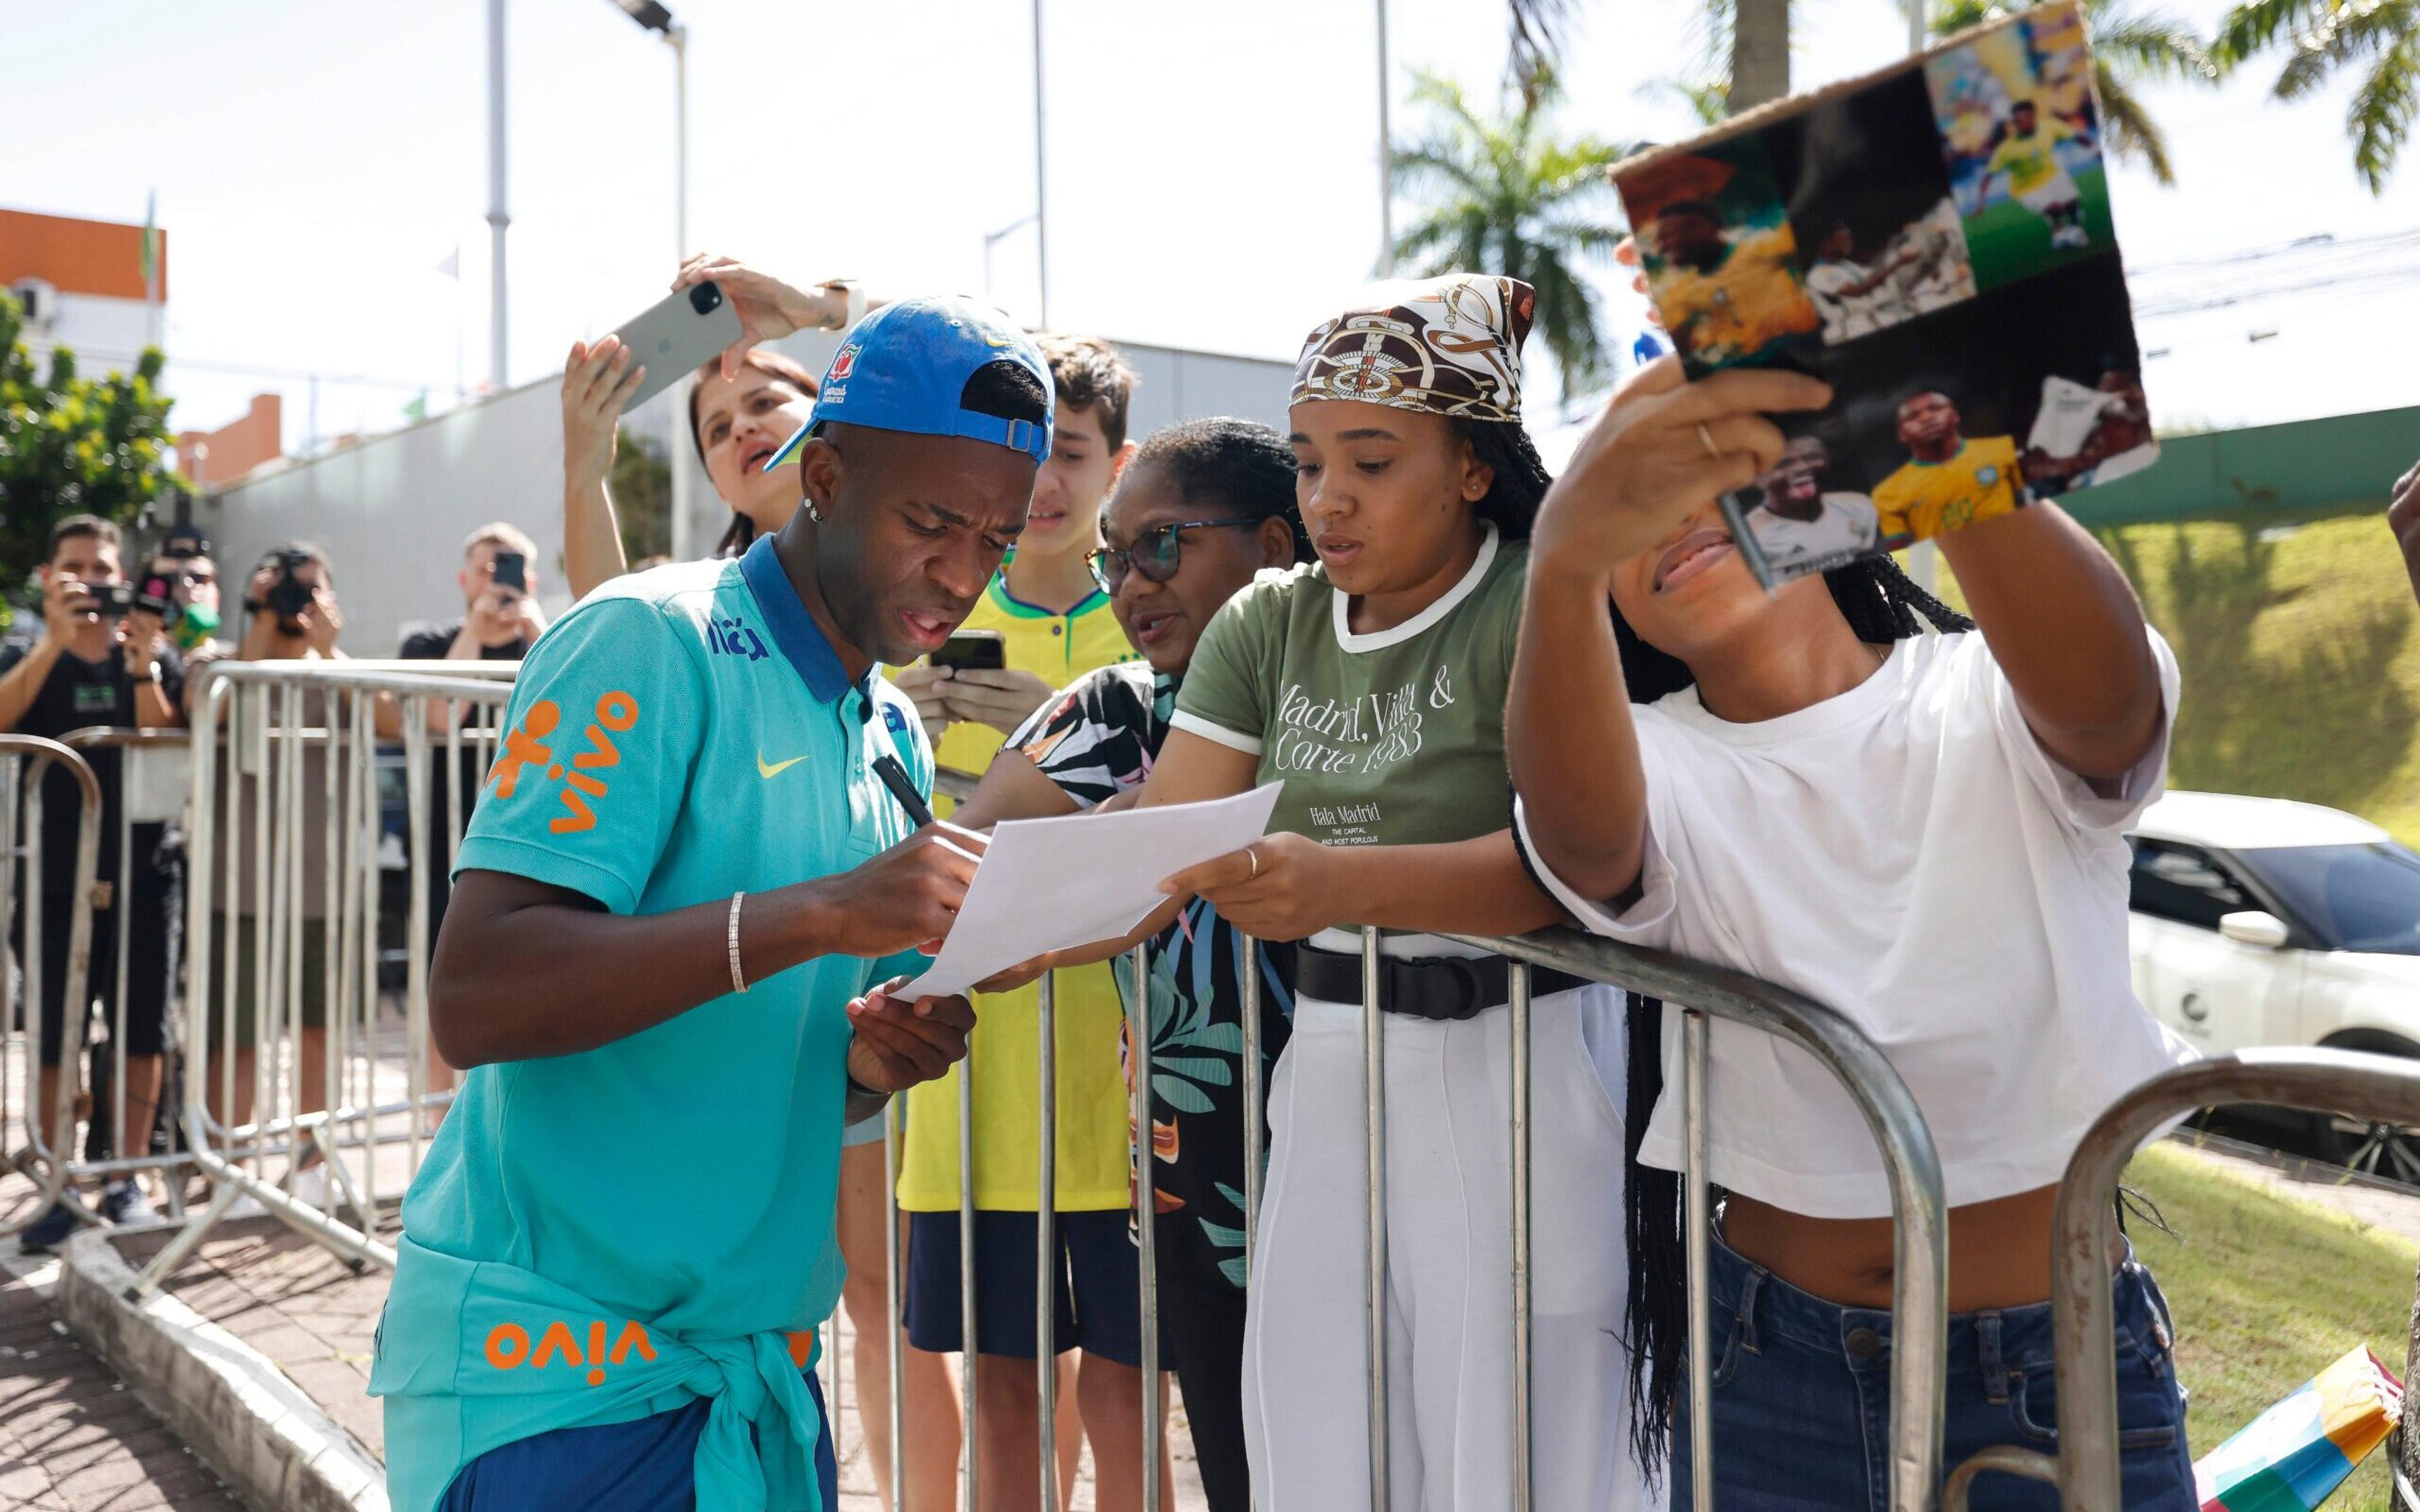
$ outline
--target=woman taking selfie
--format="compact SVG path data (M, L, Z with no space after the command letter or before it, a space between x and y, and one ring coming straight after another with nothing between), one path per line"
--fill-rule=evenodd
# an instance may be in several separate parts
M1508 721L1523 841L1558 895L1591 931L1730 967L1795 989L1844 1014L1885 1053L1922 1109L1938 1151L1950 1211L1947 1469L1993 1444L2056 1451L2049 1276L2055 1187L2083 1132L2112 1101L2188 1054L2141 1009L2129 981L2127 828L2163 789L2178 670L2110 557L2054 503L2040 502L1937 537L1976 616L1970 625L1877 557L1764 591L1737 552L1714 500L1773 465L1784 439L1763 413L1822 409L1831 391L1796 373L1733 371L1687 384L1668 358L1625 384L1541 510ZM1723 1191L1711 1274L1715 1504L1730 1510L1889 1504L1883 1417L1891 1360L1892 1208L1877 1149L1842 1088L1807 1055L1746 1026L1712 1026L1711 1181ZM1638 1363L1636 1436L1644 1456L1672 1452L1671 1505L1691 1504L1677 1107L1659 1092L1678 1072L1679 1040L1656 1003L1640 1001L1631 1018L1633 1358ZM2113 1286L2125 1506L2183 1511L2196 1505L2164 1302L2127 1248ZM1988 1474L1974 1489L1978 1509L2055 1506L2052 1487Z
M714 555L736 558L759 535L776 532L799 507L803 491L796 462L769 471L763 464L807 422L819 386L803 365L755 344L803 330L844 330L868 306L850 285L832 283L806 292L728 259L699 256L683 267L675 290L714 280L741 318L743 339L696 374L688 403L690 438L710 482L734 517ZM628 569L608 485L623 408L646 372L614 336L572 346L564 377L566 578L576 599ZM853 1371L861 1428L886 1506L890 1496L889 1351L893 1335L884 1283L882 1125L876 1119L857 1130L843 1154L837 1224L848 1273L843 1298L855 1328ZM957 1404L943 1360L908 1349L901 1360L905 1391L905 1506L908 1512L944 1512L953 1504L957 1461Z
M1173 901L1144 926L1155 932L1197 894L1253 937L1298 941L1295 1026L1270 1091L1272 1147L1248 1323L1244 1411L1257 1504L1280 1510L1370 1505L1366 1180L1359 926L1382 928L1388 1259L1384 1304L1390 1504L1402 1509L1502 1505L1513 1480L1510 1095L1507 964L1435 933L1516 934L1557 920L1560 910L1527 877L1512 839L1502 724L1530 524L1549 480L1519 422L1519 354L1535 299L1517 280L1464 274L1397 285L1314 330L1297 363L1289 414L1299 514L1320 561L1236 594L1202 635L1141 806L1215 799L1283 779L1270 835L1251 847L1169 879ZM1636 1508L1646 1490L1613 1424L1624 1418L1620 1119L1606 1089L1620 1077L1620 997L1610 990L1541 970L1531 1012L1534 1127L1555 1132L1533 1149L1534 1480L1541 1507Z
M1295 515L1295 462L1286 440L1264 425L1216 418L1174 425L1152 435L1124 471L1101 523L1106 545L1093 558L1118 621L1144 660L1110 664L1078 680L1014 733L955 820L970 826L1078 812L1138 792L1164 743L1176 696L1202 632L1221 606L1267 569L1287 567L1310 556ZM1152 1050L1156 1066L1150 1129L1162 1343L1181 1388L1210 1512L1246 1512L1250 1505L1241 1402L1246 1288L1243 1258L1244 1119L1240 995L1243 937L1200 898L1151 942ZM1293 948L1280 943L1261 949L1261 1054L1264 1063L1284 1047L1292 1006ZM1130 996L1135 987L1120 963L1120 988Z

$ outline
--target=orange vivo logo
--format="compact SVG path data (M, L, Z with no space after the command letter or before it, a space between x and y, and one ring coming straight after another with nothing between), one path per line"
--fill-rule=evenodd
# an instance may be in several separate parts
M646 1328L634 1320L623 1320L609 1348L607 1340L612 1324L597 1319L585 1324L585 1346L567 1320L555 1319L545 1326L534 1344L529 1331L518 1323L502 1323L489 1332L482 1350L489 1365L504 1372L526 1367L542 1370L559 1365L585 1369L585 1381L592 1386L604 1384L609 1365L624 1365L633 1354L646 1363L659 1358ZM814 1330L787 1333L787 1351L794 1365L803 1369L811 1359L816 1337Z
M520 728L506 732L504 748L489 776L497 799L513 799L531 768L542 771L546 779L562 784L558 792L566 813L550 821L549 829L555 834L580 833L596 827L597 820L589 799L603 800L609 793L608 779L597 774L618 765L622 757L611 735L632 731L640 717L640 705L628 692L612 691L597 700L593 720L583 732L590 748L572 754L568 766L556 759L552 739L562 722L562 709L553 700L542 700L528 707Z

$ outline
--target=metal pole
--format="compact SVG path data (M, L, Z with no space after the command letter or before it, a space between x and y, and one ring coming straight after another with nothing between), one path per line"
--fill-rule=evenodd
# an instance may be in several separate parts
M1911 53L1921 53L1925 48L1928 40L1927 9L1925 0L1908 0L1909 45Z
M675 60L675 267L690 255L687 224L688 196L688 119L686 104L686 26L674 26L663 34ZM689 451L678 444L677 436L669 449L671 490L668 549L674 561L689 561L694 553L694 473ZM677 378L673 395L673 415L687 415L693 375L685 372Z
M1055 1241L1055 974L1046 972L1038 981L1036 1013L1039 1071L1039 1152L1036 1208L1035 1305L1040 1508L1055 1512L1059 1505L1056 1459Z
M975 1269L976 1213L974 1181L972 1065L973 1048L970 1037L968 1050L955 1070L958 1079L959 1276L961 1311L960 1393L963 1412L960 1481L962 1512L979 1512L978 1439L978 1319Z
M1390 74L1388 21L1388 0L1376 0L1376 31L1378 75L1378 152L1381 246L1375 267L1381 277L1391 270L1393 263L1393 241L1391 206Z
M1512 1217L1513 1476L1512 1505L1514 1512L1528 1512L1532 1498L1532 1316L1530 1116L1531 1112L1531 979L1528 965L1512 961L1508 977L1508 1026L1511 1039L1511 1099Z
M416 1175L422 1163L423 1123L422 1099L427 1091L427 1058L428 1044L428 877L433 859L427 842L430 820L427 784L430 751L427 720L429 701L425 694L402 699L407 768L406 774L410 861L406 941L406 1029L405 1041L409 1167Z
M1709 1275L1711 1257L1711 1211L1707 1165L1709 1139L1709 1025L1702 1011L1685 1010L1683 1022L1683 1108L1685 1134L1684 1213L1687 1280L1688 1360L1691 1415L1689 1445L1693 1475L1692 1499L1693 1512L1714 1512L1712 1405Z
M904 1131L904 1096L893 1096L886 1106L884 1116L884 1152L883 1204L885 1233L885 1326L890 1335L888 1351L890 1450L890 1495L887 1512L903 1512L905 1502L904 1480L904 1350L907 1347L905 1330L900 1326L902 1276L899 1234L900 1214L896 1196L898 1149Z
M1036 227L1037 231L1037 279L1039 301L1039 324L1047 330L1049 326L1048 247L1047 215L1047 147L1045 111L1042 0L1032 0L1032 33Z
M1242 949L1238 971L1242 1022L1242 1072L1245 1165L1245 1272L1247 1291L1253 1283L1265 1137L1261 1041L1261 989L1258 941L1238 934Z
M488 103L489 208L486 218L491 230L490 384L495 391L502 392L507 385L507 300L506 233L510 219L506 207L506 166L505 0L487 0L488 45Z
M1134 1196L1139 1255L1140 1359L1142 1403L1142 1512L1160 1512L1162 1498L1159 1446L1163 1432L1159 1388L1158 1306L1156 1281L1156 1208L1153 1173L1151 1022L1148 1004L1149 946L1138 945L1131 955L1133 991L1125 1002L1130 1061L1134 1069Z
M1380 996L1380 933L1375 927L1364 927L1362 942L1363 1038L1363 1089L1365 1094L1368 1371L1368 1433L1373 1512L1388 1512L1390 1505L1388 1465L1388 1398L1387 1366L1388 1242L1387 1238L1383 1029Z

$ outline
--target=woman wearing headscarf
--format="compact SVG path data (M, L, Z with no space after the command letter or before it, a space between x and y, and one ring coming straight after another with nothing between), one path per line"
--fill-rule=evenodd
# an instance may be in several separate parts
M1147 938L1198 895L1247 933L1300 947L1294 1032L1270 1088L1272 1147L1248 1318L1244 1412L1256 1504L1276 1512L1371 1505L1368 1279L1360 926L1381 928L1387 1262L1382 1288L1389 1506L1410 1509L1506 1505L1514 1477L1507 962L1437 935L1517 933L1561 917L1526 872L1512 841L1503 725L1531 521L1549 480L1520 422L1520 351L1535 305L1530 287L1509 278L1460 274L1388 287L1313 331L1296 364L1289 419L1299 513L1319 560L1248 586L1215 615L1193 657L1141 806L1215 799L1282 779L1271 833L1253 846L1169 879L1171 903L1139 932ZM1621 1212L1621 999L1612 990L1540 970L1531 1012L1534 1504L1550 1507L1644 1506L1647 1492L1618 1426L1626 1421Z

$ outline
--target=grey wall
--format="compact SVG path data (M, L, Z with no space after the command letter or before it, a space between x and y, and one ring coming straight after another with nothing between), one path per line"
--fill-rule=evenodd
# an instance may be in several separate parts
M290 462L198 502L194 517L217 547L231 606L246 571L270 548L291 537L309 539L327 550L335 565L347 652L358 656L391 656L407 629L461 613L456 579L462 538L483 524L504 518L528 532L537 545L541 604L551 615L569 606L559 567L562 541L559 381L550 378L393 433L360 441L313 459ZM1230 414L1282 425L1290 370L1283 363L1121 344L1141 378L1128 427L1137 440L1175 420ZM690 539L702 552L721 535L729 516L707 484L669 392L635 410L628 424L662 439L674 465L690 470L693 486ZM836 332L801 333L774 345L820 374L840 344Z

